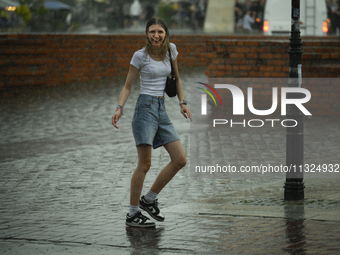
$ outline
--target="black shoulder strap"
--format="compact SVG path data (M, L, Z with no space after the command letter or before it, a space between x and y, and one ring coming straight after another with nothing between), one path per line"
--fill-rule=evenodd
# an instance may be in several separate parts
M168 49L169 55L169 56L171 67L171 75L174 76L174 73L172 60L170 48Z

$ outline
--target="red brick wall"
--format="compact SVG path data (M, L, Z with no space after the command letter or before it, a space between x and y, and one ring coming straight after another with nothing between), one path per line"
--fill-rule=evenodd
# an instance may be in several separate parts
M146 38L142 35L95 35L51 34L17 34L12 35L0 35L0 92L13 88L24 88L58 86L73 82L99 80L115 76L126 76L129 67L129 63L134 52L144 46ZM179 58L179 68L197 66L206 67L206 74L210 77L256 77L287 78L289 70L288 63L289 38L281 37L238 36L182 35L174 35L171 41L176 44L180 53ZM303 46L302 65L303 77L340 77L340 41L336 38L306 38L302 38ZM317 93L318 97L327 100L331 97L339 97L339 88L334 86L327 92ZM334 102L330 108L335 109L340 103ZM323 105L320 100L314 105Z
M138 46L143 44L144 38L139 36L109 36L87 35L28 35L18 35L0 36L0 74L2 78L0 82L0 88L5 89L6 87L19 86L31 87L32 86L56 86L77 81L82 81L99 80L108 77L125 75L129 64L129 60Z
M208 65L206 74L210 77L264 77L281 78L288 77L289 71L289 38L264 38L251 38L241 40L235 37L231 37L227 39L214 40L211 45L211 50L215 55L212 60ZM305 37L303 41L302 69L303 77L316 77L320 78L329 77L340 77L340 42L338 39L318 38L311 38Z
M268 78L288 78L289 72L289 38L270 38L262 39L254 37L239 40L235 37L214 40L211 44L211 51L215 56L208 65L206 73L211 79L212 83L216 78L229 77L247 78L249 77ZM306 108L314 115L340 116L340 79L330 79L340 77L340 41L335 38L308 38L306 37L302 39L303 45L302 65L303 87L309 90L312 96L311 100L305 104ZM254 87L254 106L258 109L270 109L272 102L272 86L264 84L256 84ZM222 96L227 102L232 100L230 92L226 90L221 92ZM284 84L275 84L279 91L281 87L288 85L288 79L281 79ZM238 85L242 90L245 96L247 95L247 86ZM313 78L330 78L322 81L313 82ZM280 113L280 105L278 105L277 112Z

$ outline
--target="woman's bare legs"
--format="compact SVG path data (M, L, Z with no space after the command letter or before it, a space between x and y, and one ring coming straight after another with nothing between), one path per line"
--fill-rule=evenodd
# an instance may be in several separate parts
M150 168L151 164L151 152L152 148L151 145L139 145L138 147L137 145L138 159L138 164L136 169L133 174L131 179L130 196L130 205L134 206L138 206L145 177L146 174Z
M135 170L131 179L130 202L130 207L129 212L126 217L126 225L136 227L155 227L155 223L151 221L139 211L139 203L141 192L146 174L150 168L151 164L151 145L141 145L137 146L138 158L138 164L136 170Z
M158 194L165 186L176 174L179 170L185 166L187 161L186 156L184 150L180 141L178 140L179 141L172 142L165 145L164 146L165 148L168 152L170 156L171 160L169 164L164 167L158 175L152 186L150 190Z
M159 174L153 184L150 190L158 194L165 186L176 174L179 170L185 166L187 161L185 155L184 150L180 141L176 141L168 144L164 145L170 156L171 160L169 164L165 166L163 170ZM146 174L150 168L151 164L151 155L152 147L149 145L141 145L137 146L138 158L138 164L136 170L135 170L131 179L130 198L130 204L134 206L138 206L144 181Z

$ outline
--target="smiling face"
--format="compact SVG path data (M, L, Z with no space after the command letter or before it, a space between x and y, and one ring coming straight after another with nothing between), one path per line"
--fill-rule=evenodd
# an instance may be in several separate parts
M151 25L146 33L149 41L153 47L159 48L161 46L165 39L167 35L166 36L166 32L162 26L158 24L153 24L155 25Z

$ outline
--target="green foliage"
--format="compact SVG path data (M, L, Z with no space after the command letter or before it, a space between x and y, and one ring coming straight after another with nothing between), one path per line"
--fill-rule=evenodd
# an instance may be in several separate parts
M174 7L174 5L169 4L162 2L164 3L160 3L158 7L158 16L164 19L166 23L170 26L174 23L174 22L173 18L176 13L176 11Z
M38 8L40 9L37 10L37 14L41 16L47 15L49 12L50 11L43 6L42 6Z
M44 5L44 1L42 0L36 0L32 2L31 10L33 14L34 15L43 16L48 14L49 10L46 9Z
M4 10L3 9L0 13L0 17L2 17L8 20L9 18L9 14Z
M31 19L32 15L32 14L27 4L22 4L18 7L17 7L15 11L19 17L20 16L25 22L27 22Z
M48 10L45 8L43 0L36 0L32 2L31 10L32 14L32 18L29 23L28 23L31 28L31 31L35 31L38 32L42 31L46 31L46 27L48 26L48 16L49 10Z

